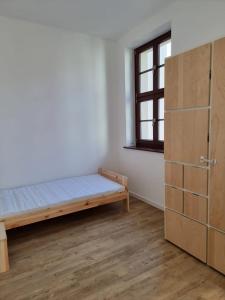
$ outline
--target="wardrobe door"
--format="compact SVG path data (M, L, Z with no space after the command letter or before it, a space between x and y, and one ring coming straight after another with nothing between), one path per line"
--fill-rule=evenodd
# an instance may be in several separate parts
M168 160L178 161L197 165L201 165L200 160L200 156L208 157L208 133L209 113L208 109L202 109L198 110L192 110L174 111L170 111L165 113L165 159Z
M170 174L168 171L168 166L176 163L183 171L182 178L178 171L173 171L173 182L168 183L168 175L166 179L165 238L206 263L207 256L206 249L207 243L208 175L207 161L209 154L209 147L210 83L211 45L209 44L168 59L166 60L166 69L165 104L166 105L165 118L165 156L167 168L167 174ZM179 192L172 188L178 187ZM180 180L179 186L175 183Z
M176 56L167 59L166 64L165 89L165 95L166 101L165 106L166 110L172 109L209 106L209 100L210 66L211 44L207 44L205 45Z
M215 165L211 165L210 172L210 191L209 214L209 221L210 225L225 232L225 38L216 41L213 45L213 53L212 60L213 58L212 68L212 98L211 121L211 137L210 141L211 145L210 158L212 159L216 159L217 163Z

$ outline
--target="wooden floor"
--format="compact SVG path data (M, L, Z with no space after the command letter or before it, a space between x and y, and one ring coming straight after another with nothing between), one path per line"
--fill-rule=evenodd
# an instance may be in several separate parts
M9 300L47 299L98 300L116 299L154 300L160 299L171 300L181 299L186 300L214 300L225 299L225 277L196 260L163 239L163 213L156 209L142 202L132 199L130 214L122 212L119 204L110 205L39 223L8 232L8 237L11 267L11 272L0 275L0 299Z

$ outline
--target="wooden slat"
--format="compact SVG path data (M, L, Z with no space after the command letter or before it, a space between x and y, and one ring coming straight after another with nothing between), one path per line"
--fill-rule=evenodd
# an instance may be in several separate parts
M103 176L122 185L126 187L127 189L128 187L128 177L122 175L117 173L103 168L99 168L98 173Z
M213 53L212 58L213 62L212 69L212 99L211 120L212 118L211 127L211 137L210 141L211 145L211 150L210 157L217 160L217 164L211 167L210 176L210 188L209 217L209 221L212 226L221 230L225 231L225 161L225 152L224 148L225 142L225 132L224 134L225 126L225 70L225 38L216 41L213 45Z
M83 201L76 201L61 205L47 208L43 209L33 212L11 217L5 219L1 219L0 222L4 222L6 229L10 229L26 225L45 220L72 213L83 210L91 208L98 206L107 204L123 200L129 200L128 195L129 195L127 191L124 192L116 193L109 195L98 197Z
M6 231L4 223L1 222L0 225L0 273L5 272L7 272L9 270L9 266L8 251L7 240Z
M170 109L185 108L194 107L209 106L209 85L210 63L210 59L211 47L209 43L200 47L191 50L184 53L167 59L165 69L165 106L166 110Z
M166 184L168 184L177 187L183 187L183 166L184 165L171 162L166 162L165 165L165 180Z
M179 214L173 211L166 209L165 212L165 238L181 248L199 259L204 262L206 262L206 250L207 230L206 226L194 221Z
M209 109L202 109L198 110L174 111L165 113L165 160L179 161L196 165L200 165L200 156L208 157L208 147L209 115Z
M207 198L202 197L192 193L186 192L184 192L184 212L185 216L189 217L205 224L207 224L207 211L208 207L207 202L208 202Z
M123 207L125 212L129 212L130 210L130 199L129 194L127 191L127 196L125 200L123 200Z
M194 193L195 193L203 195L207 195L208 193L208 170L203 168L196 167L190 166L184 166L184 188Z
M0 240L4 240L7 239L6 233L5 226L3 222L0 222Z
M212 228L210 228L208 234L208 265L216 269L224 274L225 274L225 234L219 232Z
M168 208L172 209L181 213L183 213L183 191L177 189L173 187L167 186L165 188L165 206Z

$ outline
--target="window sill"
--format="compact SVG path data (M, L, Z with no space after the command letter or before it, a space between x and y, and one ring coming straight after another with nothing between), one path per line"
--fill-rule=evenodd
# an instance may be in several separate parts
M158 149L153 149L146 147L130 146L126 146L122 147L125 149L134 150L145 151L159 153L163 154L164 152L164 150Z

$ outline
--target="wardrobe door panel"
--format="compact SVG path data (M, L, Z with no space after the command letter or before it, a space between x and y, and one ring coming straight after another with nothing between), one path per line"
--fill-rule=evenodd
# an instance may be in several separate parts
M202 168L191 166L184 166L184 188L194 193L195 193L207 196L208 192L208 170L204 168Z
M206 263L206 249L207 231L207 227L201 224L183 216L175 212L165 209L165 238L176 245L188 252L202 261Z
M208 265L212 267L225 274L225 236L223 233L219 232L212 228L210 228L208 232Z
M173 187L167 186L166 185L165 192L165 203L166 207L174 210L178 212L183 213L183 191L177 189Z
M202 197L192 193L186 192L184 192L184 212L185 216L189 217L198 221L205 224L207 223L207 207L208 209L207 202L207 198Z
M211 166L210 175L210 192L209 215L209 221L210 225L219 229L225 231L225 70L225 38L216 41L213 45L213 53L212 57L213 61L212 66L213 66L212 73L212 98L211 121L211 131L210 138L211 148L210 159L216 159L217 163L213 166Z
M171 162L166 162L165 165L165 180L166 184L171 185L177 187L183 187L183 165Z
M165 127L164 152L164 156L166 160L182 161L183 150L182 145L182 140L183 130L182 121L183 113L181 112L169 112L165 113Z
M186 52L182 54L166 59L165 94L165 106L166 110L172 109L209 106L209 95L210 87L209 89L210 77L209 78L210 70L210 63L211 47L210 43L205 45L197 48Z
M200 165L200 156L208 157L208 129L209 113L208 109L197 110L173 111L165 113L165 159Z

